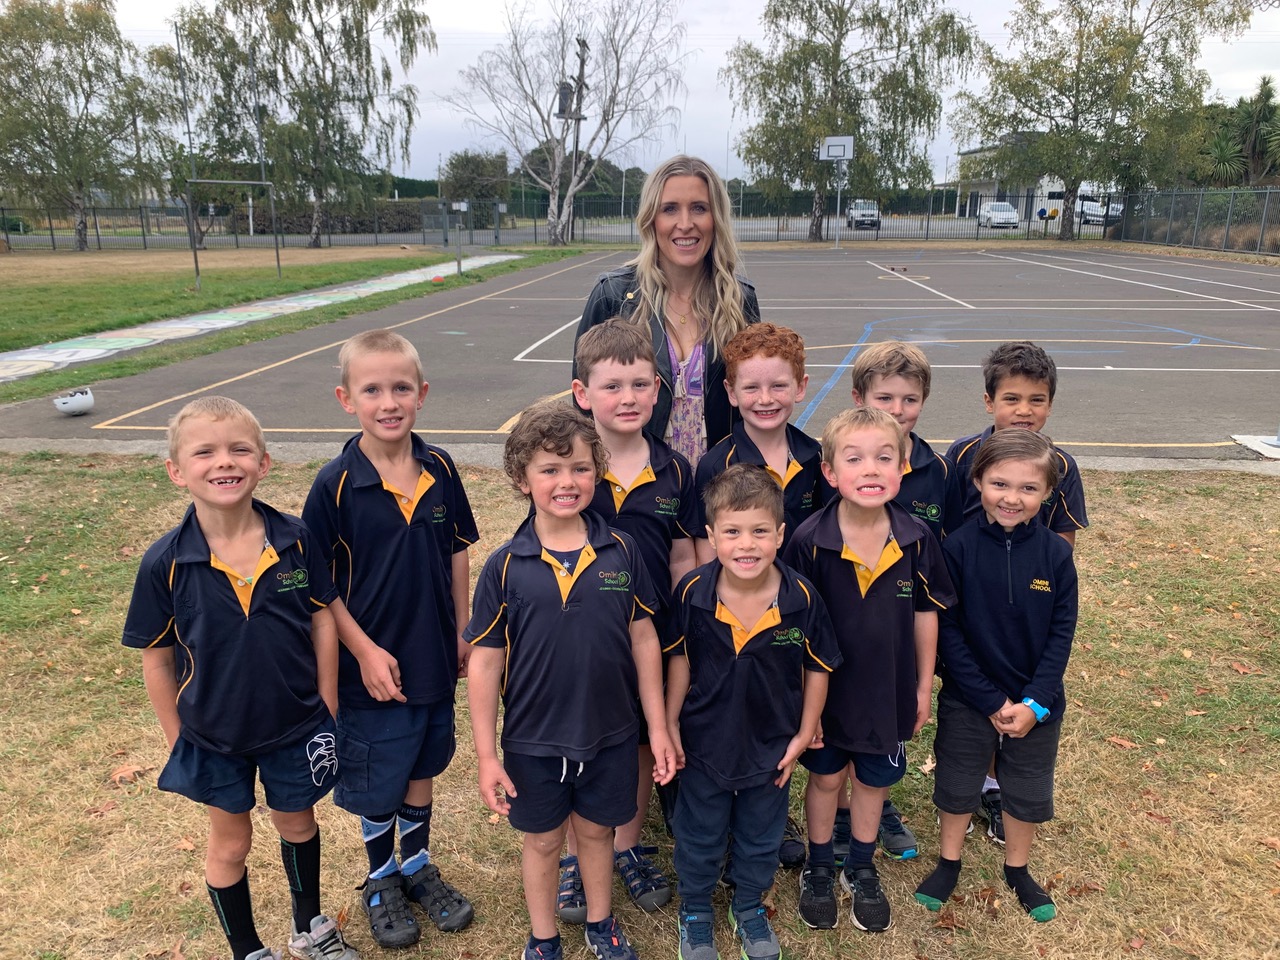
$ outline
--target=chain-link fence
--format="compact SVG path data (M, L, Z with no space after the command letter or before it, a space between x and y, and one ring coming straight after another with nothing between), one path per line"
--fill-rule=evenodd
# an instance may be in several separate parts
M1056 236L1062 215L1075 217L1077 237L1117 236L1126 205L1108 198L1078 200L1074 211L1063 212L1061 198L1027 194L991 196L948 189L909 195L886 202L862 198L842 198L838 216L835 196L827 197L818 230L821 241L864 242L882 239L934 240ZM520 198L501 202L489 200L468 201L464 212L448 199L381 200L361 208L277 207L275 227L283 246L452 245L460 241L467 246L544 243L548 235L546 198ZM190 244L186 207L93 207L86 208L84 232L78 238L75 217L68 211L0 207L0 229L12 249L77 250L81 239L89 250L187 248ZM813 198L799 193L776 204L755 193L732 196L732 227L739 242L810 240ZM196 238L204 249L273 245L271 212L267 203L202 206L195 219ZM577 198L568 233L571 243L639 244L634 223L638 196ZM1156 233L1172 234L1170 217L1151 216L1165 194L1137 197L1143 218L1138 228L1160 243ZM1244 201L1228 205L1223 227L1267 209L1266 201L1254 199L1246 216ZM1132 233L1135 213L1131 209L1123 230ZM1232 244L1244 231L1231 225ZM1280 218L1279 195L1270 216ZM1226 243L1224 233L1205 234ZM1260 226L1253 233L1255 246L1261 237Z
M1126 200L1126 214L1116 237L1123 240L1215 250L1280 255L1280 188L1156 192L1130 195Z

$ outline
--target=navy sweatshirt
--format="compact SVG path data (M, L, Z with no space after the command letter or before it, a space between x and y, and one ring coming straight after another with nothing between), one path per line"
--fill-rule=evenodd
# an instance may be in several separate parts
M941 613L938 650L943 690L988 717L1000 709L1006 698L1016 704L1029 697L1050 711L1046 722L1061 718L1065 707L1063 679L1077 622L1078 584L1071 547L1058 535L1039 523L1022 524L1009 533L980 514L945 539L942 549L959 601Z

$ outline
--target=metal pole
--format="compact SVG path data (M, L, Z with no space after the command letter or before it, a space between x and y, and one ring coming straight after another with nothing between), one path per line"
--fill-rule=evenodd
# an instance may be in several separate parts
M837 251L840 247L841 224L842 184L843 178L841 175L842 161L836 160L837 189L837 199L835 215L835 248Z
M52 248L55 252L57 249L56 242L56 238L52 221L51 208L47 207L46 208L47 219Z
M102 248L101 238L96 206L91 207L93 218L94 229L97 247L100 252Z
M268 186L270 202L270 208L272 223L272 228L278 279L282 278L280 259L280 236L277 223L274 190L274 186L270 183Z
M194 222L195 211L191 184L188 182L186 191L187 211L187 220L189 240L193 257L195 280L197 292L201 292L201 279L195 231Z
M1229 199L1228 208L1223 240L1221 248L1225 252L1228 243L1234 206L1234 201L1236 197L1236 190L1232 189Z
M459 211L459 221L455 233L455 243L456 257L457 275L461 276L462 270L461 262L462 258L462 211Z
M147 231L147 221L145 207L140 205L139 207L140 219L140 227L143 249L148 250Z
M185 69L181 48L179 25L175 22L174 26L175 40L175 48L178 61L180 85L183 99L184 114L188 144L192 180L196 179L196 171L194 150L190 119ZM197 289L199 289L199 275L197 269ZM188 185L188 199L190 200L191 192ZM191 208L189 203L189 217Z
M10 237L9 230L9 222L4 207L0 206L0 227L3 228L5 244L12 253L13 248Z
M1260 252L1265 233L1272 190L1268 186L1264 200L1264 207L1261 218L1259 230L1258 242L1255 248L1255 252ZM1277 435L1280 436L1280 431Z

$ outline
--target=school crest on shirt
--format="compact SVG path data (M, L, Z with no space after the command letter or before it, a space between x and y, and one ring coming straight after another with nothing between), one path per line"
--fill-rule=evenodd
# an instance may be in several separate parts
M599 571L597 575L600 582L600 591L622 592L630 590L631 582L631 574L627 571Z
M679 497L664 497L658 496L654 498L655 504L654 515L668 517L677 517L681 502Z
M895 596L899 598L911 598L913 594L913 580L909 578L897 580L897 592Z
M941 516L942 510L941 505L934 503L928 503L917 500L913 500L911 505L916 516L927 521L937 523Z
M306 588L309 584L309 572L305 567L290 571L281 571L275 575L280 585L276 592L286 592Z
M802 645L805 639L803 631L797 627L785 628L776 629L773 634L774 638L769 645L773 646L795 646Z

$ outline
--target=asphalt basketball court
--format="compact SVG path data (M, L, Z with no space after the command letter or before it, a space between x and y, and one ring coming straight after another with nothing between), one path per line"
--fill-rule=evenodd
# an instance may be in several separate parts
M810 384L794 421L816 436L828 418L851 403L849 368L860 344L894 338L920 343L934 368L934 385L918 431L937 447L990 423L982 404L981 360L997 343L1029 338L1046 347L1059 366L1059 387L1046 432L1077 457L1147 457L1222 460L1259 459L1230 438L1237 434L1275 437L1280 419L1280 271L1268 266L1067 248L1000 246L975 250L852 248L794 251L744 248L744 272L756 285L764 319L796 328L806 339ZM530 402L567 391L574 329L585 298L598 273L628 260L629 252L607 251L520 272L127 378L93 385L97 409L85 418L62 417L47 398L9 406L0 433L8 449L43 445L81 450L155 449L168 418L191 397L218 392L242 401L260 417L277 458L326 459L356 427L333 398L338 346L353 333L380 326L394 327L418 346L431 388L418 425L425 439L472 453L458 458L494 462L511 421Z

